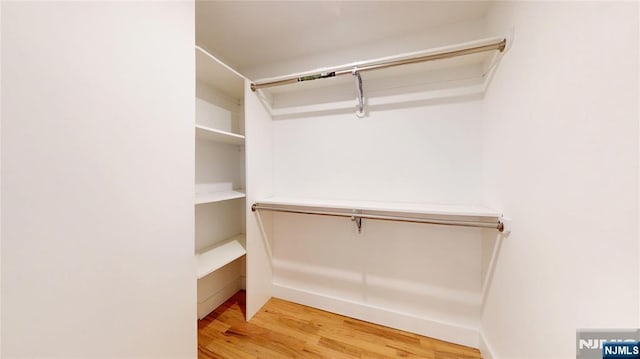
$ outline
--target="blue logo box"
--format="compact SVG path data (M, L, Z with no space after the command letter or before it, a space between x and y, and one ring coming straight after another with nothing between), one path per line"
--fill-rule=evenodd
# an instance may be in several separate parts
M624 341L626 342L607 342L603 343L602 352L602 359L640 359L640 342Z

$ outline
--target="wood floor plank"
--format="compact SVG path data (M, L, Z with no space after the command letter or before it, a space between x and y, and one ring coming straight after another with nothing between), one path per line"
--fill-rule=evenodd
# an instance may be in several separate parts
M327 358L415 358L438 359L482 359L478 349L458 345L350 318L275 298L271 299L249 322L245 322L245 291L240 291L206 317L198 322L198 358L206 359L308 358L312 359Z

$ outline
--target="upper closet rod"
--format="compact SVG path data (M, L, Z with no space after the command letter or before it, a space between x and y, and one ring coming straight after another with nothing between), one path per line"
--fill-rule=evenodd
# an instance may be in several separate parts
M258 89L277 86L299 82L339 76L344 75L352 75L354 70L360 72L381 69L403 65L444 59L472 54L482 52L497 50L503 52L506 46L506 38L499 41L485 45L472 47L456 50L443 52L417 57L372 64L363 63L358 65L347 68L341 67L333 71L326 71L304 76L294 76L279 80L251 84L252 92Z

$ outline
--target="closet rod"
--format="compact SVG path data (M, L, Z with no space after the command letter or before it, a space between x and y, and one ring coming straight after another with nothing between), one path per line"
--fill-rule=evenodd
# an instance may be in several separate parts
M327 69L322 72L304 76L293 76L278 80L251 84L251 90L255 91L258 89L277 86L299 82L346 75L352 75L354 70L360 72L381 69L403 65L444 59L478 53L496 50L503 52L506 46L506 38L499 41L485 45L444 52L404 59L378 63L369 63L365 62L357 65L346 68L343 66L333 69Z
M378 215L349 212L341 212L337 211L333 212L328 211L291 209L257 203L254 203L250 209L254 212L260 210L280 212L302 214L342 217L394 221L430 224L471 227L496 229L502 233L504 229L504 225L501 221L491 222L460 221L441 219L418 218L386 215Z

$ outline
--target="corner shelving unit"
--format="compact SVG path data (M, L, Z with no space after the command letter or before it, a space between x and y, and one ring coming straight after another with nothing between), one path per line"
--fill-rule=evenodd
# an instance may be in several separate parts
M200 47L196 47L196 94L195 105L196 109L195 128L195 189L194 193L195 219L195 253L197 261L198 317L203 318L239 290L245 286L245 256L246 252L245 227L245 150L243 102L244 98L244 79L210 54Z

